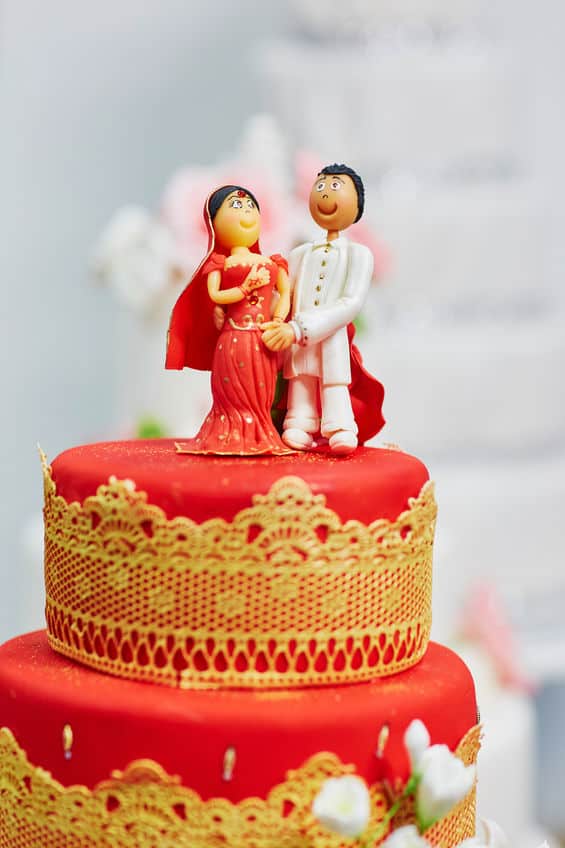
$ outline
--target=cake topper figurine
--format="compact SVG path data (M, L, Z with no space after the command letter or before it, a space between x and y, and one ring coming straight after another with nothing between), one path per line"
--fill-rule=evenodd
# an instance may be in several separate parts
M286 319L290 306L290 290L286 261L280 255L262 256L259 245L260 211L258 202L250 191L239 186L228 185L217 189L208 197L204 209L204 218L209 238L207 253L173 309L167 343L166 367L173 369L192 368L211 371L213 405L196 437L177 443L178 452L246 455L290 453L292 449L283 443L271 417L278 367L278 354L263 343L261 326L268 320L269 327L276 327Z
M290 254L290 274L292 293L292 318L288 323L267 322L263 324L263 342L271 351L284 351L284 375L289 381L288 404L282 437L285 444L298 451L315 448L318 435L327 440L332 453L345 455L376 434L383 427L382 406L384 391L382 385L363 368L359 351L352 343L354 332L353 321L361 310L369 289L373 267L373 255L365 246L348 241L341 233L362 217L364 206L364 189L362 181L354 170L343 164L325 166L317 176L310 192L309 208L314 221L327 232L322 240L297 246Z
M205 203L204 218L209 238L207 253L173 309L168 335L166 368L179 369L187 367L211 371L213 406L195 437L176 444L179 453L236 454L240 455L279 454L310 450L327 441L332 454L346 455L382 429L383 386L363 368L361 357L353 342L353 321L361 310L369 288L373 266L373 256L367 247L348 241L341 233L363 215L364 189L361 179L349 166L333 164L323 169L317 176L310 194L309 207L313 220L327 232L322 240L297 246L290 254L290 280L286 261L280 255L262 256L259 245L260 208L251 191L232 184L214 190ZM279 362L288 381L287 406L281 438L271 416Z

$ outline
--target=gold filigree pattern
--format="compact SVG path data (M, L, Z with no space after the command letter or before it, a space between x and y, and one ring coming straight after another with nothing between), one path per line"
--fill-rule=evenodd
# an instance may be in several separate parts
M343 840L323 828L311 814L311 804L325 779L353 772L355 768L344 764L332 753L318 753L298 769L288 772L285 782L273 788L266 799L248 798L236 804L220 798L203 801L196 792L181 785L178 779L170 776L154 761L138 760L91 790L83 786L63 787L44 770L31 764L8 728L0 730L0 844L5 848L116 848L257 848L342 848ZM452 848L468 836L474 835L475 795L473 791L450 815L428 832L427 837L435 847ZM474 727L462 741L456 752L465 762L476 760L479 747L479 729ZM373 817L369 827L377 829L387 809L386 794L382 786L371 787Z
M432 549L436 509L431 482L395 521L380 519L367 526L357 521L343 521L298 477L283 477L265 494L260 494L230 522L218 518L198 524L186 517L169 518L129 481L111 480L83 503L67 503L57 492L45 459L45 559L47 624L50 644L56 650L87 665L120 676L187 688L268 686L272 688L357 682L397 673L419 662L427 647L431 622Z

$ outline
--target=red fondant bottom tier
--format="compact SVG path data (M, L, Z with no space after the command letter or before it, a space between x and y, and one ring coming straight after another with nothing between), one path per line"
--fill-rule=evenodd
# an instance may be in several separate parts
M273 787L283 782L289 770L298 768L319 752L332 752L344 763L350 764L370 784L386 781L392 785L408 777L409 767L402 734L412 719L419 718L428 726L433 743L446 743L453 751L478 720L473 680L464 663L451 651L432 642L423 660L408 671L373 683L290 691L182 691L108 677L63 659L49 648L43 631L16 638L0 648L0 727L7 727L32 764L47 770L64 786L81 784L91 788L117 770L123 770L133 761L146 758L156 762L170 775L178 775L182 784L198 793L202 799L221 797L234 802L253 796L265 798ZM376 755L380 738L382 756Z

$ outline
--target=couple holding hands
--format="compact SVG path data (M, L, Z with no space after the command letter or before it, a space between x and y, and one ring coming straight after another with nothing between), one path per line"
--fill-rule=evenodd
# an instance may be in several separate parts
M360 177L348 166L335 164L324 168L317 176L310 192L309 207L314 221L326 231L322 239L293 248L288 263L281 255L263 256L259 248L260 206L251 191L231 184L217 189L206 200L204 216L209 238L207 253L173 309L167 342L166 368L211 370L213 405L196 436L177 445L181 453L241 455L282 454L312 449L327 442L332 453L344 456L382 429L383 386L363 368L359 352L353 343L353 321L363 306L372 278L373 258L369 249L346 239L341 233L363 215L364 189ZM279 368L288 382L278 407L286 410L281 434L275 426L271 413Z

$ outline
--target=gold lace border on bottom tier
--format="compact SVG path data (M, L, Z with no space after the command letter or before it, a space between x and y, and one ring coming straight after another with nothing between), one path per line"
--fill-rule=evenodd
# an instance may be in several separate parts
M0 845L6 848L155 848L221 848L341 848L344 840L324 829L310 813L313 800L325 779L354 772L354 767L343 763L332 753L317 753L300 768L288 772L285 782L273 788L266 799L248 798L236 804L220 798L203 801L196 792L181 785L179 779L168 775L158 764L150 760L135 761L122 772L118 771L91 790L83 786L64 787L45 770L30 763L9 729L0 730ZM425 834L433 846L452 848L475 833L475 788L447 817ZM480 728L476 726L468 732L455 752L465 764L475 763L480 745ZM371 787L373 817L370 826L377 829L389 805L391 795L382 784ZM395 826L414 820L409 804L401 810L395 820Z

